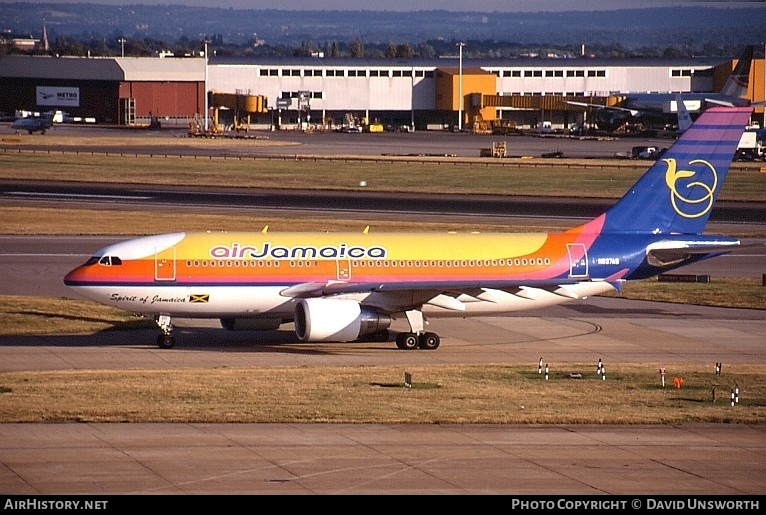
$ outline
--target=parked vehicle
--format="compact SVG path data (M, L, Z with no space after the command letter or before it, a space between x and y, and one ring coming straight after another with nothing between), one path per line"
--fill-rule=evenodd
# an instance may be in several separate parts
M742 135L736 152L734 158L737 161L762 161L766 160L766 151L764 148L764 143L766 139L766 129L747 129Z
M667 149L653 146L633 146L631 153L631 159L648 159L655 160L659 158Z

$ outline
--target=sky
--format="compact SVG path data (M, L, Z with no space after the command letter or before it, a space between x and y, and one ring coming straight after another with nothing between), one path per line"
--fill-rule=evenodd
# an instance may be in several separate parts
M674 0L461 0L386 0L382 2L373 2L361 0L317 0L310 2L302 0L101 0L28 0L28 3L55 3L59 4L88 3L107 5L166 4L243 9L313 10L343 10L408 11L431 10L494 12L570 11L575 10L586 11L635 8L654 6L683 5L709 5L714 6L751 7L766 6L763 0L753 0L749 2L737 2L722 0L694 1ZM18 0L0 0L6 2Z

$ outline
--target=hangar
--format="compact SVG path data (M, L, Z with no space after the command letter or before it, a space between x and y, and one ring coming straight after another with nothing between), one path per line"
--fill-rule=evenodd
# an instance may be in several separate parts
M65 57L8 55L0 57L0 111L9 115L20 109L36 111L59 109L74 116L94 118L96 123L132 126L147 125L153 118L165 125L187 126L208 111L207 121L251 129L330 129L357 123L422 130L463 128L475 130L498 124L530 129L544 123L553 128L570 128L588 123L588 110L566 102L611 103L619 93L642 92L718 92L735 62L718 58L628 59L570 58L464 59L452 58L399 60L381 60L350 58L330 59L315 57L286 58L188 57ZM750 84L754 101L763 97L763 83ZM763 76L763 60L753 60L754 76ZM253 98L259 99L258 108L247 107Z
M147 121L152 117L168 115L187 118L203 111L205 86L205 59L118 58L95 58L5 55L0 58L0 112L13 114L17 109L41 112L58 109L66 112L75 117L93 118L100 124L130 125Z

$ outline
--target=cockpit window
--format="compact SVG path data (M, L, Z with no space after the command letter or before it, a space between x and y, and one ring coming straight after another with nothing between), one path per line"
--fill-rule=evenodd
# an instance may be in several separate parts
M100 257L94 256L90 258L89 258L83 266L90 266L95 264L99 262L99 258Z
M121 265L122 263L120 258L115 256L108 256L108 255L100 258L98 261L99 264L105 266L114 266Z

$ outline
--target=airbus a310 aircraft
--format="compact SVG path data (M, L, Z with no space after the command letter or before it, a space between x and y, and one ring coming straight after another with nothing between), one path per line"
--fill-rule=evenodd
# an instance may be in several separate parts
M161 348L174 347L172 317L217 318L227 330L243 327L275 328L292 321L298 338L305 342L387 341L391 320L406 319L410 328L394 338L400 349L437 349L441 343L437 333L426 330L427 318L497 315L558 304L621 289L623 281L648 278L699 260L720 255L739 245L738 239L702 234L752 108L718 107L707 109L615 205L593 220L561 233L443 233L359 233L181 232L139 238L103 247L86 262L66 275L64 282L82 295L117 308L155 317L161 331L156 341Z

